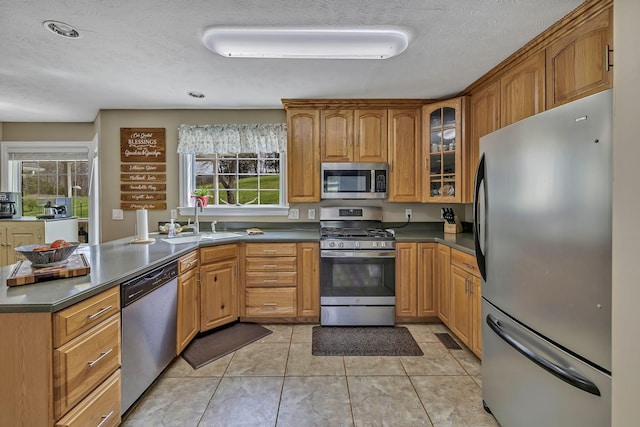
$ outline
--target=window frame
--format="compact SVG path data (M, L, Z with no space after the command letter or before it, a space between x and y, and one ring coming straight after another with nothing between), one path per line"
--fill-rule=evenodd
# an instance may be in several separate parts
M237 206L207 205L199 215L203 216L227 215L236 216L287 216L289 212L289 206L287 200L287 173L286 152L280 152L280 179L281 205L249 205ZM194 214L195 200L190 197L192 190L195 189L195 165L196 155L179 153L179 208L180 215L188 216Z

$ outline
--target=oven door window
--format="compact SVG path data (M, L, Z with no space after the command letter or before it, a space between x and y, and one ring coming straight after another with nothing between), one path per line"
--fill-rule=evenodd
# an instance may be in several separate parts
M395 258L353 258L349 257L341 258L330 257L332 258L321 258L321 296L331 296L335 297L346 296L395 296Z

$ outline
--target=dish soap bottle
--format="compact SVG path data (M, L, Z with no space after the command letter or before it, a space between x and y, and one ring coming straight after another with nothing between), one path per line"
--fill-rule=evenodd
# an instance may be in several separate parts
M171 221L169 225L168 232L168 238L171 238L176 237L176 232L175 219L172 218L170 221Z

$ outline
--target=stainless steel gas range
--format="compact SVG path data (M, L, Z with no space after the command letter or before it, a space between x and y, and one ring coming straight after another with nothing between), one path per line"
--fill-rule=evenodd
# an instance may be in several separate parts
M321 207L320 212L321 239L320 244L321 262L320 275L321 325L393 325L395 321L395 243L393 233L382 229L382 210L377 207Z

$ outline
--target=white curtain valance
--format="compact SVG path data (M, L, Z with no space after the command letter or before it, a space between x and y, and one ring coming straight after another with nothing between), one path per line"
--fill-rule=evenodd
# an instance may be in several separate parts
M279 152L286 151L287 132L285 123L278 123L274 124L228 124L206 125L180 125L178 139L179 143L177 152L183 154L212 154L265 153Z

